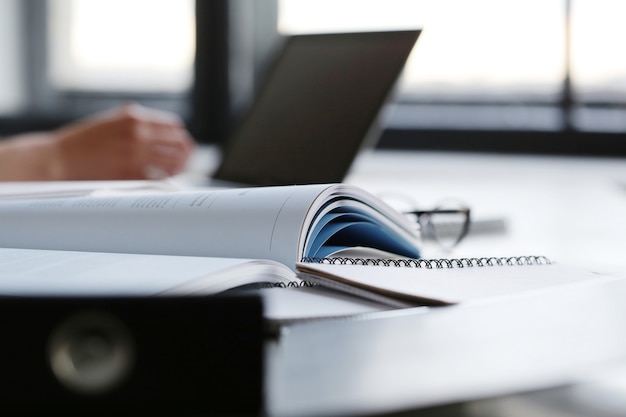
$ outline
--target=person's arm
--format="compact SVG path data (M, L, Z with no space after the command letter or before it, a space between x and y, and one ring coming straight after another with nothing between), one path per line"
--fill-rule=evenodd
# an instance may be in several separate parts
M89 180L105 180L159 178L174 175L182 171L193 149L193 141L182 122L172 114L135 105L129 105L85 119L51 132L30 133L9 138L0 142L0 181Z

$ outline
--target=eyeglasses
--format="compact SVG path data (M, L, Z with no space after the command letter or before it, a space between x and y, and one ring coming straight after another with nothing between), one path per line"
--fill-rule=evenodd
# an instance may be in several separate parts
M457 208L440 207L430 210L419 210L405 211L405 215L414 216L420 226L423 240L432 239L445 250L450 251L465 238L469 231L471 221L470 208L462 206Z
M393 208L406 215L414 221L419 229L423 240L433 242L445 251L450 251L458 245L469 233L471 221L471 210L467 205L454 198L449 198L442 200L432 209L424 210L414 208L420 206L411 198L403 193L385 192L377 195Z

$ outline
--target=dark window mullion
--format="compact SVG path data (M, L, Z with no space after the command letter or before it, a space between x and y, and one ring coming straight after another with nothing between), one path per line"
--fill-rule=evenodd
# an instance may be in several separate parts
M24 75L25 89L27 96L27 112L37 114L46 113L55 108L55 94L49 83L48 74L48 56L49 52L47 39L48 35L48 0L21 0L20 4L22 8L22 38L26 47L23 48Z
M197 139L201 142L224 142L237 121L245 111L264 69L279 39L277 30L278 8L277 0L196 0L196 57L194 71L195 82L193 94L193 129Z
M573 113L574 104L573 97L573 89L571 75L571 53L572 49L571 38L571 0L565 0L564 7L564 61L564 74L561 100L560 104L562 108L563 116L563 130L567 132L574 130Z

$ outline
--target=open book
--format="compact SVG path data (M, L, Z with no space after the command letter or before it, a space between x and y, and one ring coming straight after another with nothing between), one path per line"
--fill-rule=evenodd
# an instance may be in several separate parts
M276 261L249 259L92 252L0 248L0 296L37 297L63 296L94 297L197 296L219 294L230 291L252 290L264 298L264 318L279 322L328 317L339 317L390 310L395 306L316 287L305 286L296 276L292 269Z
M305 257L325 257L339 255L345 250L354 251L356 247L364 256L383 253L389 256L419 258L419 230L415 224L374 196L359 188L340 184L317 184L311 185L199 190L135 195L99 196L0 201L0 247L213 257L267 259L282 263L293 269L298 261Z
M328 316L334 307L348 306L348 312L377 310L381 308L453 304L595 281L605 278L531 257L477 260L420 260L418 228L406 218L363 190L345 185L304 185L293 186L208 190L149 194L0 201L0 291L0 295L31 295L54 294L100 295L213 294L252 284L288 286L311 282L332 289L318 297L312 290L285 297L293 306L300 317L308 315L301 308L308 300ZM340 293L359 296L341 298ZM274 293L268 298L281 297Z
M295 273L296 262L307 256L333 256L343 253L357 253L363 256L419 257L419 233L416 225L363 190L345 185L304 185L295 186L205 190L131 194L7 200L0 203L0 295L105 295L212 294L251 284L290 286L299 283ZM381 305L333 293L320 295L294 287L292 296L267 295L274 301L267 307L283 319L287 316L330 315L377 310ZM302 309L307 302L313 310Z

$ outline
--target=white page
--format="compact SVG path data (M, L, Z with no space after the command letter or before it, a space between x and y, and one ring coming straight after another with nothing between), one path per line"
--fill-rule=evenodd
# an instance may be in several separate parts
M284 266L273 262L227 258L190 257L63 251L56 251L0 248L0 295L66 295L124 295L149 296L162 293L183 295L192 294L213 294L236 286L258 281L258 277L271 282L282 282L287 283L295 279L293 272Z
M396 310L386 305L365 299L328 290L318 286L316 287L292 288L269 288L258 290L263 297L265 310L264 316L270 320L281 321L303 320L334 317L344 317L385 311Z
M299 249L304 246L302 226L312 203L329 185L251 188L169 193L154 195L129 195L109 197L82 197L62 199L25 200L0 202L0 247L10 247L111 252L272 259L292 267L299 258Z
M591 283L607 279L616 279L573 268L570 268L559 264L537 265L494 266L454 268L422 268L364 265L341 265L305 263L298 263L297 269L315 275L330 278L334 281L354 285L396 298L409 298L436 301L449 304L472 301L513 294L557 288L563 285Z
M259 282L281 283L288 285L296 280L295 273L284 265L272 261L228 258L216 258L109 253L0 248L0 296L139 296L215 294L245 284ZM345 317L392 310L388 306L363 299L327 290L321 287L305 288L268 288L256 290L264 299L264 317L276 322L285 322L334 317Z
M167 179L163 180L129 180L97 181L51 181L19 182L0 182L0 200L36 198L71 197L98 195L108 195L128 193L140 193L173 191L182 190L181 186Z

